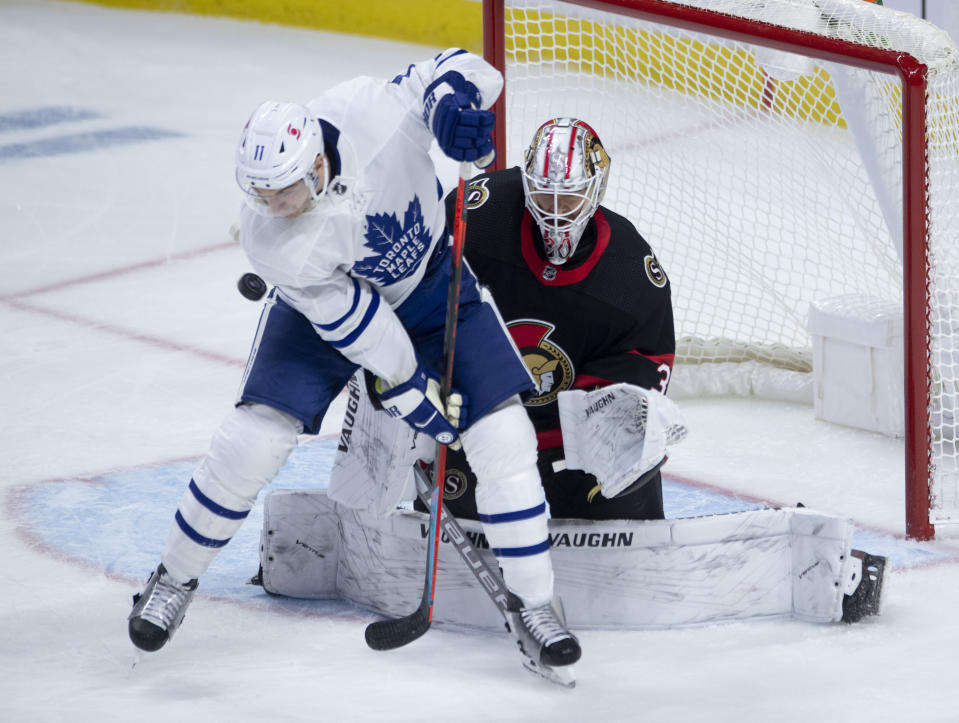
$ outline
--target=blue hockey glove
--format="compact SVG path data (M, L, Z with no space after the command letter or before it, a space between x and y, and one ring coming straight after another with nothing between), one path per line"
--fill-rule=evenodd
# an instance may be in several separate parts
M385 382L377 377L375 384L376 391L385 411L394 418L401 417L416 430L427 434L442 444L448 445L455 450L460 448L458 432L444 414L444 407L440 399L440 391L439 382L428 376L423 366L418 366L412 377L406 381L384 390ZM457 394L451 394L448 406L454 419L458 420L463 399Z
M491 134L495 124L495 115L490 111L477 109L481 99L475 86L464 79L461 74L451 71L442 76L429 86L424 94L424 120L433 133L442 151L449 157L458 161L474 161L489 155L495 150Z

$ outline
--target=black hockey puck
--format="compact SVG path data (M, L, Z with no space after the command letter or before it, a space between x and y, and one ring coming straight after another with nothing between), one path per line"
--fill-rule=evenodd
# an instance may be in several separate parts
M266 284L263 279L253 272L243 273L237 283L238 289L242 296L253 301L258 301L266 294L267 288Z

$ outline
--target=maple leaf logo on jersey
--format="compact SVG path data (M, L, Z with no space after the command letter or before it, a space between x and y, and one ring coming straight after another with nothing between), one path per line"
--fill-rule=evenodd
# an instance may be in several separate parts
M357 274L383 285L394 283L410 275L415 271L431 244L431 231L425 225L418 196L414 196L403 217L402 226L395 214L375 214L366 216L365 246L373 251L373 255L365 257L354 264L353 269Z

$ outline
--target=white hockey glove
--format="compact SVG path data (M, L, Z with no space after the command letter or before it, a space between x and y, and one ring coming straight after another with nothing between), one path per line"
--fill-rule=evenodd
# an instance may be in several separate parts
M645 473L658 467L665 459L667 445L679 442L686 436L687 428L677 406L661 393L622 383L587 392L580 390L565 391L557 395L567 468L583 470L596 476L602 496L612 499L628 488Z
M387 414L393 417L401 417L416 430L427 434L440 443L448 445L457 451L461 446L456 426L459 422L463 404L462 397L459 393L450 393L445 409L441 401L439 382L428 375L424 367L419 365L411 378L406 381L389 388L384 380L377 378L375 384L375 390Z

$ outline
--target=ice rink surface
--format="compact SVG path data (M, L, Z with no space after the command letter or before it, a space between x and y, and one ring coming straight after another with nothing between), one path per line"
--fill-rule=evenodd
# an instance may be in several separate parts
M256 571L257 515L208 571L177 638L163 652L135 661L125 628L131 598L156 562L178 498L218 422L233 402L260 308L235 293L236 278L248 268L229 232L240 201L233 179L233 146L249 111L266 97L307 100L332 84L361 73L389 78L440 49L219 19L114 10L80 4L0 1L0 436L2 513L0 571L0 721L409 721L439 718L473 721L883 721L959 721L959 628L952 619L959 601L958 546L954 538L921 544L903 540L902 442L814 421L810 407L720 399L682 404L692 432L665 468L684 500L667 492L669 510L715 511L714 495L751 504L795 504L851 516L858 522L857 544L893 559L884 614L853 626L767 621L656 631L580 631L584 649L575 691L560 690L524 672L506 637L439 628L394 653L373 653L363 642L363 626L376 616L346 604L276 600L243 583ZM323 437L302 447L275 485L320 486L331 448ZM440 159L440 177L449 183L456 168Z

